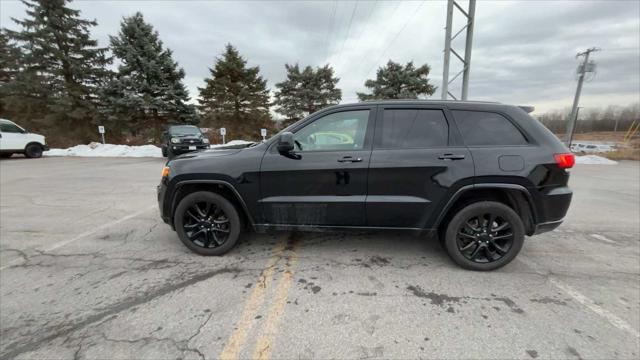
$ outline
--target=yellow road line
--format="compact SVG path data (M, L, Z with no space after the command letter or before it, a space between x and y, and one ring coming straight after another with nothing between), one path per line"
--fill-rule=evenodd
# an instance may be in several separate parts
M250 295L246 303L239 321L236 325L235 329L229 338L219 357L221 359L237 359L240 351L253 324L253 320L264 301L266 291L273 279L276 263L281 259L281 255L285 248L286 244L286 238L284 238L273 248L273 254L262 271L259 278Z
M273 341L277 332L279 323L285 308L290 287L293 283L294 275L294 269L298 259L296 252L295 253L298 243L295 237L288 248L291 252L286 263L286 267L278 284L270 310L267 319L263 325L260 337L258 339L251 359L259 359L261 360L268 359L273 346Z

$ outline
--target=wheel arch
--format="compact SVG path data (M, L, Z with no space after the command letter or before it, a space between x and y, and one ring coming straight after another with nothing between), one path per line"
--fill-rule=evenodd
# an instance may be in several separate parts
M24 150L26 153L26 149L31 145L37 145L41 147L44 150L45 145L37 141L30 141L24 146Z
M223 180L185 180L176 184L171 201L170 216L172 226L174 226L173 221L175 210L180 200L189 194L198 191L209 191L221 195L231 202L236 208L239 214L244 227L249 226L254 230L254 221L243 198L233 185Z
M510 207L519 215L523 222L526 235L531 235L534 233L537 216L532 196L530 192L523 186L515 184L499 183L482 183L464 186L456 191L439 213L438 217L432 227L441 231L448 223L451 218L463 207L472 203L480 201L496 201L504 204Z

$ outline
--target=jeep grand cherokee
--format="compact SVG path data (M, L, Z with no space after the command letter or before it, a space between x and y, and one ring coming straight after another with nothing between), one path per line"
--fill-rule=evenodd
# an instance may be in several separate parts
M237 242L241 232L246 229L262 232L272 229L291 230L336 229L390 229L436 234L453 261L465 268L475 270L492 270L508 264L520 251L525 237L554 229L563 221L573 193L568 187L569 169L574 165L574 156L552 133L520 107L496 103L447 101L379 101L329 107L300 120L269 140L240 149L212 150L182 155L166 163L158 190L158 200L163 220L174 228L182 242L194 252L204 255L220 255L229 251Z

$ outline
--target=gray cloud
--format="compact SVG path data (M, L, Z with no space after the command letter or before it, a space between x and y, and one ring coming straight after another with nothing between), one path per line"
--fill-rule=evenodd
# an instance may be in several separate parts
M345 102L356 101L355 92L364 90L364 80L373 77L376 69L390 58L402 62L413 60L418 64L429 63L432 81L439 88L442 76L442 54L446 3L442 1L361 1L357 3L352 1L114 1L95 0L73 2L72 6L81 10L84 17L97 19L99 25L93 31L102 46L108 44L108 35L116 34L122 17L140 10L157 29L166 46L172 49L177 60L187 73L186 82L193 98L197 98L197 89L227 42L234 44L253 66L258 65L271 87L285 77L284 63L319 66L329 61L336 68ZM469 98L523 104L533 104L541 111L569 106L575 89L576 52L591 46L601 47L603 51L593 55L599 66L593 80L585 85L582 105L589 107L640 101L640 3L636 1L479 1L477 5ZM1 0L0 5L0 26L16 28L9 18L25 16L23 5L16 1ZM462 35L453 45L458 49L463 50L464 42ZM462 16L454 24L455 29L462 26ZM452 75L461 67L452 63ZM451 90L459 92L459 84L454 84Z

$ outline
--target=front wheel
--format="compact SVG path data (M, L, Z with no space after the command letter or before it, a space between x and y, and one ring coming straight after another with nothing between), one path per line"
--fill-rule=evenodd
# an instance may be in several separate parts
M174 217L174 224L181 241L191 250L201 255L215 256L224 254L233 248L237 242L240 234L241 224L239 215L234 205L225 198L215 193L204 191L200 191L189 194L182 199L176 209Z
M444 241L445 249L454 262L464 268L479 271L485 271L497 269L511 262L520 251L524 242L524 226L519 216L513 209L499 202L483 201L471 204L463 208L452 218L447 227Z
M28 158L39 158L41 157L43 153L43 149L41 145L37 144L29 144L25 149L25 156Z

